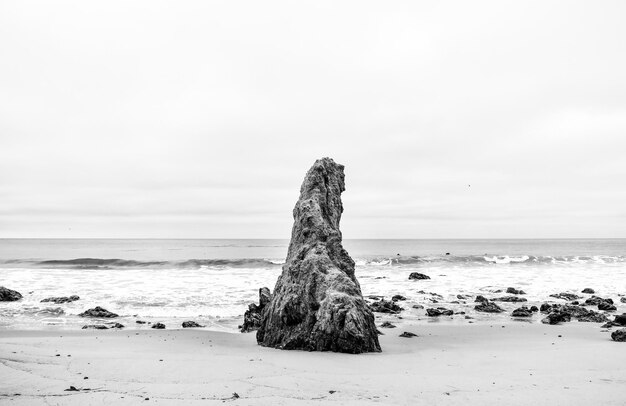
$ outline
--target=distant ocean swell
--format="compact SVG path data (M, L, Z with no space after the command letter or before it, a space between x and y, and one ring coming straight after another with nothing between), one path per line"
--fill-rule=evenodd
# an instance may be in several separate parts
M155 268L178 269L227 268L273 268L282 266L284 259L263 259L259 258L241 259L191 259L183 261L144 261L120 259L92 258L78 258L63 260L8 260L0 261L0 267L79 269L120 269ZM544 256L522 255L513 256L484 254L461 256L450 255L432 256L408 256L359 258L355 259L357 266L377 266L438 265L476 266L503 265L556 265L613 264L626 263L626 256Z

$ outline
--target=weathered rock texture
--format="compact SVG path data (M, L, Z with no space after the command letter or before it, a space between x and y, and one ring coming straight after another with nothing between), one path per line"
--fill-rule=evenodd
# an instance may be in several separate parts
M9 289L2 286L0 286L0 301L16 301L22 299L22 295L18 292L14 290Z
M263 311L267 305L270 301L271 297L270 291L267 287L259 288L259 305L253 304L255 303L250 304L248 309L244 315L244 320L243 324L239 326L241 332L249 332L258 330L261 324L262 317Z
M317 161L307 173L300 191L300 197L293 211L294 221L291 240L286 261L270 301L263 312L261 325L257 333L257 340L260 345L274 348L356 353L381 351L373 314L364 301L359 284L355 276L355 264L342 246L342 236L339 225L343 210L341 194L345 189L343 167L327 157Z

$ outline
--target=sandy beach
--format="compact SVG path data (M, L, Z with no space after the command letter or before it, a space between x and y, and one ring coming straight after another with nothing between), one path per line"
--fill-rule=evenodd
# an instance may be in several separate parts
M554 326L519 322L511 324L453 325L442 323L386 329L380 339L383 352L355 355L322 352L284 351L257 346L254 334L225 333L199 330L123 331L0 331L0 404L21 405L159 404L176 405L235 403L245 405L335 404L340 405L380 404L385 405L465 405L470 404L493 405L624 405L626 401L626 352L597 325L577 322ZM417 333L418 337L408 338L397 337L403 330ZM72 385L78 391L67 391Z

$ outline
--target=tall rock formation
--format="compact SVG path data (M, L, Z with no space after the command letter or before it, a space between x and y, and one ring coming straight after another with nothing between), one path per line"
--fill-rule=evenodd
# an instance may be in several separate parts
M263 311L260 328L257 332L257 340L260 345L274 348L356 353L381 351L373 315L363 299L359 284L355 276L355 264L343 247L339 224L343 210L341 194L345 189L343 167L329 158L318 159L307 173L300 191L300 197L293 210L294 222L287 258L271 299Z

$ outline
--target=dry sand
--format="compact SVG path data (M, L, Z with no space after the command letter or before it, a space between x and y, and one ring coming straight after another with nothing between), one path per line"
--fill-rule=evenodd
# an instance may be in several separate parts
M359 405L367 404L392 405L626 405L626 344L611 341L609 335L596 324L573 322L559 326L524 323L481 325L453 325L439 323L382 330L381 343L384 353L356 355L275 350L256 346L254 334L234 334L197 330L103 331L0 331L0 405L128 405L132 404L203 405L230 403L241 405L305 405L314 404ZM412 331L420 336L412 338L397 337L403 331ZM64 391L71 386L80 391Z

